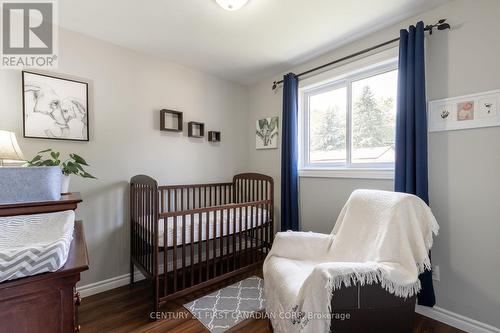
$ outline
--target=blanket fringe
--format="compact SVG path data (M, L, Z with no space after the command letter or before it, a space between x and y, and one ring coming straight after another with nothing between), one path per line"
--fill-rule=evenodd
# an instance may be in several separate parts
M412 297L418 293L421 288L421 284L419 280L414 283L407 285L399 285L386 278L381 270L377 270L373 271L361 273L353 272L348 274L331 277L328 280L326 288L330 296L334 291L342 288L342 286L349 287L357 284L358 283L362 286L380 283L381 287L393 295L404 298ZM329 309L331 312L331 302L329 302ZM422 264L422 268L426 265Z

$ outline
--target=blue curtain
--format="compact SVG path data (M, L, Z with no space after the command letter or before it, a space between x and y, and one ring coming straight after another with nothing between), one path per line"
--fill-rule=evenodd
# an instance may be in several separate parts
M282 134L281 185L281 231L291 230L295 231L299 230L298 195L298 79L295 74L291 73L284 76L283 95Z
M428 188L427 127L425 85L424 40L424 22L418 22L416 26L412 26L407 30L400 30L399 64L396 131L395 191L404 192L417 195L429 204ZM433 307L435 303L435 296L432 281L432 271L427 271L420 275L422 289L418 297L418 304Z

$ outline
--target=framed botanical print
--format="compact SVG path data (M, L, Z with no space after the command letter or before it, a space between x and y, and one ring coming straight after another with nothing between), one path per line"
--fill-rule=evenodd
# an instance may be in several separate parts
M23 71L22 76L23 102L23 129L24 137L31 138L51 139L81 141L89 141L88 83L49 75Z
M262 119L256 121L256 149L272 149L277 148L278 128L279 119L276 115L275 117L266 118Z

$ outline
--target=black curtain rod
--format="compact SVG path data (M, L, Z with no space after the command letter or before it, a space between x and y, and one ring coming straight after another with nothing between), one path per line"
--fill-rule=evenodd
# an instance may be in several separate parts
M357 56L370 52L374 50L396 42L400 40L399 36L398 38L393 39L371 47L362 50L344 57L314 68L298 74L296 75L299 79L300 77L322 69ZM441 19L435 24L431 25L427 25L424 29L424 31L428 31L432 36L433 29L436 28L439 30L443 30L450 29L450 24L446 23L446 19ZM275 90L279 84L283 83L283 80L273 82L272 90Z

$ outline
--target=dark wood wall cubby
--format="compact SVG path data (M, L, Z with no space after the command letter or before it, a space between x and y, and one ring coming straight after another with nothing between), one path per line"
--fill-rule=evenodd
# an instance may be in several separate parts
M208 141L211 142L221 142L221 132L219 131L208 131Z
M160 130L163 131L178 132L182 132L183 128L183 113L178 111L163 109L161 110L160 111ZM166 120L168 117L172 117L173 121L172 127L168 125Z
M200 138L204 137L205 130L205 126L204 123L191 121L191 122L188 123L188 135L189 137Z

